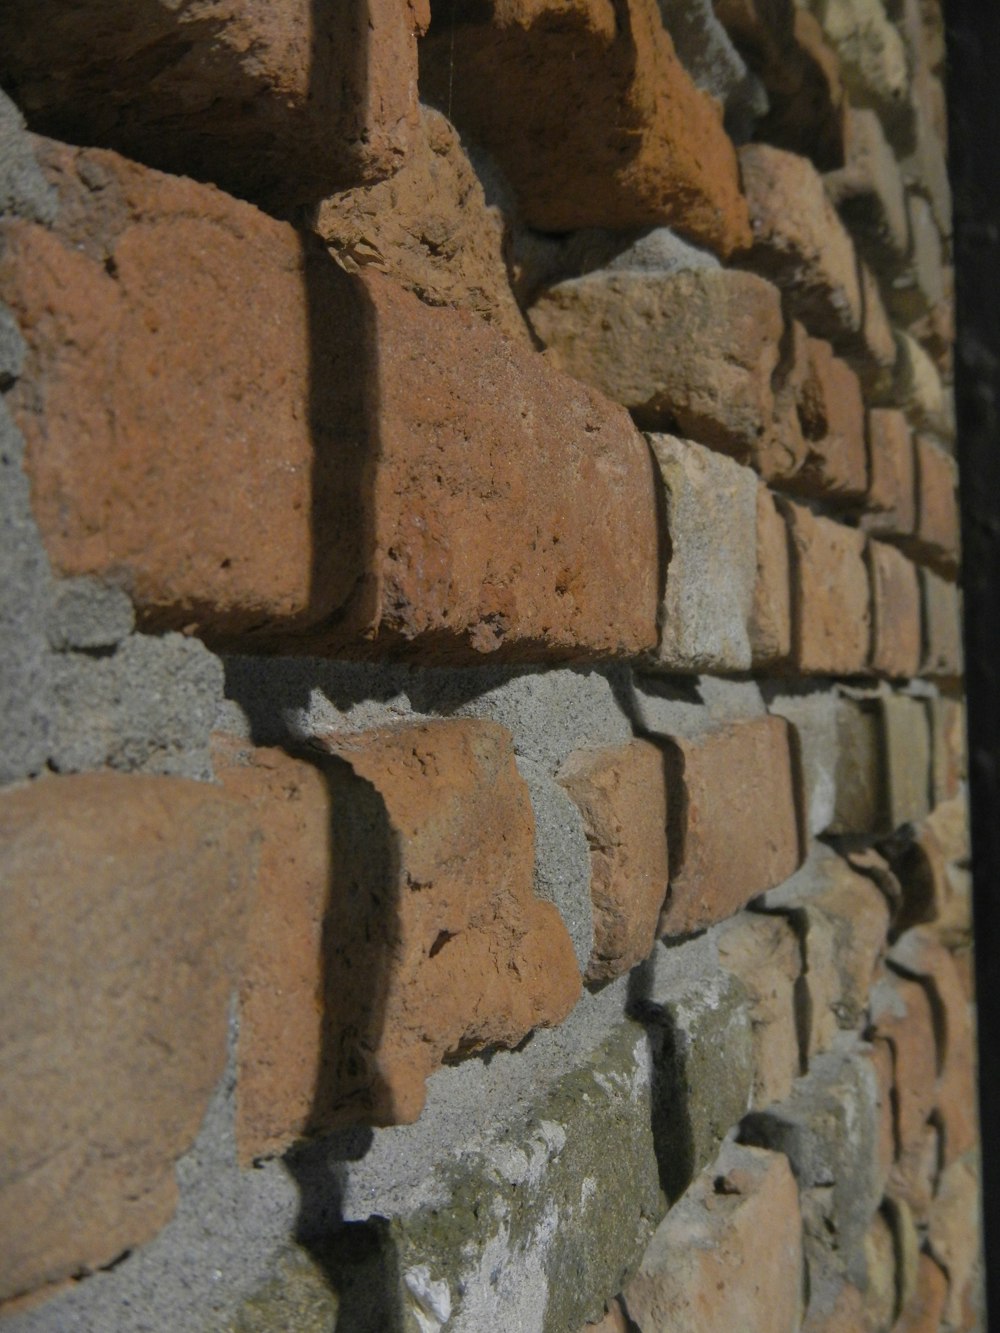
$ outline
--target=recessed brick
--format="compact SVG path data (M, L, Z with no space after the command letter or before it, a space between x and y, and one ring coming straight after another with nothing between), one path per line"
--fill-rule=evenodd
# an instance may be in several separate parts
M959 678L963 672L963 653L960 592L956 584L942 578L927 568L920 568L919 575L923 621L922 674L947 679Z
M731 916L750 899L792 875L801 860L788 725L782 718L767 717L723 726L696 738L673 737L668 802L670 814L670 889L659 927L663 935L684 935ZM761 772L769 774L767 783L759 782Z
M537 353L520 350L469 312L429 308L382 274L347 275L310 239L211 188L149 172L109 153L43 145L40 151L62 197L57 231L17 222L8 228L0 282L30 345L26 373L12 393L14 413L26 436L35 510L51 559L62 574L99 574L127 585L147 625L195 629L214 644L288 648L290 637L311 651L419 655L436 660L607 656L640 651L656 643L658 536L647 446L621 410L550 368Z
M804 824L807 834L813 836L823 833L834 818L836 795L836 776L839 748L837 719L841 701L834 691L824 689L798 690L770 694L767 710L786 719L793 725L793 742L797 760L796 766Z
M664 435L649 436L662 487L664 515L670 546L660 613L660 641L655 660L666 669L689 671L741 671L751 667L750 625L756 581L757 479L753 472L723 455L691 442Z
M781 507L789 526L792 560L793 658L801 672L848 675L863 672L867 669L871 629L871 612L869 582L864 556L865 540L863 533L815 514L798 504L782 500Z
M790 1094L794 1081L801 1074L796 993L802 969L802 953L799 941L788 922L777 916L757 916L747 913L728 926L720 936L718 944L720 964L739 978L747 990L754 1052L753 1069L754 1074L753 1107L760 1107L782 1100Z
M172 1215L177 1200L173 1163L191 1147L226 1060L228 1002L239 971L244 925L254 874L254 830L243 808L211 786L175 778L98 773L48 778L2 793L0 808L3 879L0 976L3 1109L0 1115L0 1229L5 1237L0 1267L0 1298L5 1299L100 1267L153 1237Z
M868 437L870 482L867 504L869 511L862 517L862 527L868 532L891 539L912 537L916 524L916 466L913 436L904 413L893 408L875 408L868 413Z
M869 541L866 552L872 584L872 632L871 665L875 673L894 678L912 678L920 671L922 640L921 596L917 567L895 548L879 541Z
M257 809L264 833L261 889L252 930L242 997L250 1026L241 1040L240 1062L247 1080L241 1095L240 1150L245 1159L278 1149L305 1133L344 1124L391 1124L415 1121L424 1105L424 1079L444 1061L493 1045L514 1046L536 1027L562 1022L581 992L571 939L556 908L533 896L534 826L528 790L515 768L510 734L493 722L453 720L329 736L311 764L268 750L227 771L225 783Z
M787 526L767 488L760 483L757 492L756 552L756 575L749 629L753 663L755 667L772 666L784 661L791 651L791 603L790 562Z
M930 439L919 435L915 442L916 495L917 519L915 534L908 545L917 558L930 564L941 573L953 576L958 567L960 542L957 492L958 476L955 459Z
M855 249L825 190L822 179L807 158L756 142L740 149L741 172L751 216L754 243L742 262L781 286L790 310L814 336L835 340L856 333L862 326L863 312Z
M462 131L488 148L512 185L524 220L541 231L564 232L584 227L633 228L666 224L724 256L747 242L749 231L733 147L724 131L719 104L698 89L678 60L655 0L629 0L614 6L607 0L588 0L568 7L560 0L491 0L466 12L442 10L420 48L421 90L434 104L449 108Z
M530 310L531 323L547 349L550 361L629 408L642 427L673 432L736 457L740 462L752 462L768 445L775 405L774 386L784 332L780 292L758 276L729 270L703 268L672 273L622 273L607 270L568 280L549 289Z
M831 502L859 500L868 489L864 404L858 378L846 363L835 356L829 342L810 338L807 344L807 372L799 394L799 416L807 450L803 465L790 484L796 491L826 499Z
M622 745L574 752L559 771L558 779L580 810L590 852L592 897L594 914L594 943L585 981L609 981L634 967L652 952L668 883L667 816L664 754L656 745L642 739Z
M282 0L260 7L233 6L217 0L194 7L156 0L137 7L126 0L88 0L68 10L56 0L14 0L9 8L0 77L35 129L57 138L109 147L162 169L217 183L234 193L287 211L291 204L316 200L343 186L388 176L402 163L418 130L416 38L430 20L426 0L368 0L364 10L339 5L318 13L310 0Z

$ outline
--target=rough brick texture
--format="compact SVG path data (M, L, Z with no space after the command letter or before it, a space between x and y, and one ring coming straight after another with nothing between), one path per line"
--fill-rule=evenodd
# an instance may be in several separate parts
M869 510L862 518L862 526L869 532L895 540L912 536L916 523L916 488L915 455L912 434L904 413L896 409L874 409L868 413L868 434L870 485L866 505Z
M660 923L661 934L683 935L728 917L752 898L791 875L801 861L788 725L782 718L771 717L723 726L698 738L673 738L669 793L671 885ZM766 784L758 780L761 773L769 775Z
M774 498L764 485L759 485L757 493L756 553L756 577L749 628L753 665L757 667L773 666L784 661L790 653L792 640L790 559L787 526L775 503Z
M864 672L868 666L871 628L871 603L869 581L864 557L865 539L861 532L812 513L801 505L785 502L782 507L789 525L792 559L793 659L801 672L849 675Z
M44 160L63 197L58 235L26 222L9 227L2 283L32 349L14 410L26 434L36 513L53 561L65 573L100 573L124 581L150 623L198 629L215 640L288 644L288 635L311 628L310 647L425 651L432 657L609 655L653 646L658 536L647 449L622 412L515 348L472 314L429 309L381 274L347 275L291 229L208 188L140 169L111 154L47 147Z
M959 558L959 520L957 494L957 470L954 458L927 437L918 436L915 442L917 517L916 529L910 545L916 556L947 576L955 574Z
M175 1211L174 1161L191 1146L225 1061L228 1000L238 972L255 859L252 823L237 803L205 785L179 779L105 773L46 778L0 796L0 838L3 879L0 976L3 1100L0 1166L0 1229L5 1237L0 1265L0 1299L107 1265L124 1252L151 1239Z
M833 502L859 500L867 493L868 485L864 409L861 390L857 377L847 364L834 355L829 342L810 338L807 342L807 370L799 394L799 416L807 449L803 465L793 478L796 491L823 497Z
M346 185L390 175L402 162L417 132L416 38L430 20L426 0L368 0L363 8L349 5L320 10L308 0L282 0L251 8L220 0L190 6L155 0L137 6L125 0L88 0L69 9L54 0L18 0L6 8L0 78L38 129L55 137L107 146L162 169L217 183L236 194L287 208L296 201L315 200Z
M796 992L802 969L802 952L799 941L790 925L779 917L755 916L748 913L725 929L719 940L719 955L722 965L740 978L748 993L754 1052L753 1106L760 1107L782 1100L790 1094L794 1081L802 1071L798 1033Z
M917 568L898 550L882 542L872 541L867 544L866 552L871 580L872 616L871 665L876 672L889 677L902 678L915 677L920 670L922 647L921 622L921 594Z
M963 667L963 656L960 595L957 586L922 567L919 571L922 613L923 647L922 668L925 675L947 678L961 677Z
M715 101L697 88L677 58L655 0L591 0L567 6L559 0L492 0L467 14L442 9L420 51L422 88L436 104L453 108L455 121L493 153L513 186L524 218L539 230L556 232L591 226L623 228L667 224L725 256L749 237L746 206L739 189L736 159Z

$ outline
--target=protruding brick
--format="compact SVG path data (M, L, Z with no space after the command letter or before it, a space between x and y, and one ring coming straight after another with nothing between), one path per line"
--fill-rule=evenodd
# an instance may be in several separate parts
M833 340L856 333L861 327L863 312L855 249L824 188L823 181L808 159L762 144L750 144L740 149L740 165L751 216L754 243L744 262L756 271L776 282L783 289L790 310L813 335Z
M265 836L262 884L243 994L250 1025L239 1055L249 1081L241 1103L241 1150L245 1158L276 1149L304 1133L341 1124L388 1124L414 1121L424 1106L424 1079L445 1060L492 1045L514 1046L535 1028L562 1022L580 995L580 979L569 935L556 908L533 897L534 827L528 790L515 768L510 735L492 721L445 720L328 737L314 767L268 750L226 773L226 783L258 809ZM286 1043L287 1028L302 1030Z
M893 678L912 678L919 673L921 662L922 634L921 596L917 567L894 547L878 541L869 541L866 552L872 588L872 632L871 665L876 673Z
M560 0L492 0L474 10L437 12L420 54L422 91L436 104L453 108L456 124L490 150L514 188L524 220L541 231L560 232L595 226L619 229L667 224L725 256L745 243L749 233L734 151L723 129L719 106L694 84L677 57L655 0L630 0L616 7L606 0L590 0L567 7Z
M802 968L800 944L789 924L781 918L746 914L724 930L719 940L719 957L722 965L741 980L748 993L754 1055L753 1107L761 1107L782 1100L790 1094L794 1081L801 1073L795 995Z
M873 110L851 107L845 117L847 159L843 169L825 175L825 186L850 231L873 264L880 267L897 262L908 254L910 241L906 197L901 173L895 156L887 141L879 117Z
M531 309L531 322L554 364L628 407L642 427L667 429L751 463L766 445L775 408L773 380L778 368L784 328L779 290L755 275L728 270L706 268L669 273L597 272L563 282L549 289Z
M753 666L758 667L775 665L787 659L791 650L791 576L787 526L766 486L759 484L757 492L756 534L756 575L749 629Z
M953 410L943 384L939 370L928 353L912 335L898 330L895 335L897 346L897 356L895 370L895 400L906 412L913 425L919 430L926 430L949 440L954 434Z
M31 348L24 376L13 392L15 414L26 435L35 510L51 559L61 573L109 575L128 586L147 624L195 630L216 643L286 647L295 635L314 651L420 655L441 659L580 657L639 652L656 644L658 536L648 449L623 412L512 344L468 312L430 309L380 273L346 274L307 238L214 190L145 170L108 153L45 145L41 151L63 200L57 232L21 222L8 227L1 283Z
M654 945L669 876L667 844L667 814L664 753L655 745L642 739L619 746L574 752L559 771L558 778L580 810L590 851L592 896L594 913L594 945L585 979L592 982L607 981L626 972L648 956Z
M656 657L659 664L670 670L731 672L749 669L752 658L749 632L757 570L756 515L758 481L753 472L721 454L691 442L664 435L649 436L662 487L664 515L670 546L660 613L660 642Z
M255 860L253 826L240 806L211 786L174 778L103 773L49 778L3 793L0 803L3 884L0 979L3 1101L0 1161L0 1300L103 1266L153 1237L172 1215L176 1201L174 1162L191 1147L226 1057L228 1001L238 973Z
M682 1328L688 1333L793 1333L799 1327L803 1298L803 1263L801 1221L795 1180L784 1155L732 1144L725 1147L711 1167L702 1173L656 1231L638 1270L625 1287L624 1300L630 1319L641 1329ZM761 1235L767 1235L770 1263L760 1265L757 1245Z
M768 717L724 726L696 738L674 737L671 777L669 788L671 881L659 929L666 935L684 935L732 915L750 899L793 874L801 860L788 725L782 718ZM761 772L769 775L766 783L759 782Z
M919 571L923 631L921 668L924 675L949 679L959 678L963 672L963 654L960 593L955 584L942 578L929 569L922 567Z
M426 0L367 0L365 7L333 6L320 11L308 0L280 0L264 6L235 6L216 0L195 6L157 0L138 6L119 0L87 0L68 10L56 0L15 0L7 9L0 78L37 130L54 137L109 147L161 169L217 183L234 193L285 210L296 202L311 202L357 181L384 178L402 164L418 129L416 38L430 20Z
M807 345L808 370L799 394L799 416L807 448L806 460L791 484L796 491L824 498L832 502L858 500L864 496L868 488L864 406L858 378L847 364L834 355L829 342L810 338Z
M915 442L917 517L916 531L909 544L918 559L930 563L941 573L952 575L957 571L959 557L959 520L957 494L958 475L955 459L929 438L918 436Z
M862 517L862 527L869 532L891 539L911 537L916 527L916 467L913 435L904 413L897 409L872 409L868 415L868 432L870 485L867 503L868 512Z
M869 580L864 558L865 538L859 531L816 515L800 505L785 501L781 506L789 525L792 559L793 660L803 673L852 675L867 670L871 629L871 610Z

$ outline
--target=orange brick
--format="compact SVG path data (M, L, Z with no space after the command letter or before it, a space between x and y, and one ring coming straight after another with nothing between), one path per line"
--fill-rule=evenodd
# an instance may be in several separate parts
M893 1049L897 1137L901 1155L905 1157L920 1150L929 1116L934 1107L937 1076L937 1057L933 1013L925 988L918 982L890 975L879 986L872 1000L872 1020L876 1035L889 1041Z
M787 526L775 503L774 497L764 485L759 485L757 494L756 551L756 577L749 630L754 667L774 665L785 660L791 651L791 582L789 544Z
M864 672L868 665L871 628L871 611L869 581L864 557L865 537L858 531L814 514L802 506L786 501L781 504L790 529L792 561L793 659L802 672L847 675Z
M718 942L720 963L743 982L748 994L752 1035L754 1084L752 1106L758 1108L782 1100L790 1094L794 1080L802 1073L798 1041L796 992L802 971L802 951L792 927L782 917L745 913L725 929Z
M867 506L870 511L862 518L862 526L871 533L890 538L910 537L916 528L916 464L912 433L903 413L897 409L884 408L871 410L868 415L868 432L870 483Z
M949 1282L944 1314L945 1327L971 1329L977 1325L966 1317L966 1307L970 1297L977 1267L981 1263L980 1208L980 1188L976 1172L970 1160L962 1160L955 1163L943 1173L937 1197L931 1212L929 1230L929 1247L931 1255L948 1273Z
M810 338L807 344L808 371L799 393L799 415L807 448L805 462L794 478L794 489L805 494L822 497L832 501L860 500L868 488L864 408L860 385L854 372L834 354L830 344L822 340Z
M910 1300L904 1308L895 1329L895 1333L939 1333L948 1292L948 1278L936 1262L925 1253L919 1256L916 1288Z
M918 558L932 564L939 572L951 575L957 570L959 558L959 519L957 495L957 467L953 457L928 438L918 436L915 443L916 469L917 519L916 529L911 545Z
M893 678L913 678L920 671L922 642L922 623L920 586L916 566L895 548L877 541L869 541L866 551L871 581L872 611L872 628L871 665L875 673Z

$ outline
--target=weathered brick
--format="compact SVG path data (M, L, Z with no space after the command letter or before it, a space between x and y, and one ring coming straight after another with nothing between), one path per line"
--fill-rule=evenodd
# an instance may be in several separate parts
M801 1071L795 995L802 968L800 944L789 924L779 917L755 916L747 914L733 922L720 936L718 944L720 963L740 979L747 991L753 1043L753 1107L761 1107L786 1098Z
M757 490L756 515L756 575L749 626L753 667L773 666L786 660L791 650L791 602L790 563L787 526L766 486L760 483Z
M885 124L892 127L897 135L905 134L909 68L906 48L902 35L887 16L882 0L825 0L812 6L821 19L824 32L837 51L846 90L853 106L873 108Z
M859 260L858 269L862 306L862 320L860 328L856 332L846 333L838 339L838 351L858 376L867 401L871 406L892 405L896 400L896 371L898 352L895 336L881 293L879 282L872 270L867 264Z
M932 100L942 97L943 91L939 80L931 79L923 83L919 91L923 95L913 98L907 110L912 116L913 133L912 152L902 160L904 176L908 184L921 191L929 199L937 226L942 235L948 235L951 229L952 201L946 151L946 141L940 125L935 123L935 116Z
M894 401L905 410L912 424L919 430L926 430L949 440L954 434L953 409L947 395L938 369L928 353L910 333L897 330L895 334L897 346Z
M869 109L851 107L845 117L846 161L844 167L825 176L824 181L827 191L863 252L876 267L897 263L908 254L910 242L907 203L901 172L877 114Z
M892 1227L881 1209L875 1216L864 1241L867 1279L863 1295L864 1301L865 1326L874 1329L892 1329L897 1311L898 1278L896 1245Z
M590 0L567 7L558 0L489 0L489 4L435 19L420 51L421 89L436 104L453 108L456 124L489 149L513 186L524 220L541 231L562 232L592 225L619 229L667 224L725 256L747 241L748 227L734 151L723 129L720 107L696 86L679 62L655 0L630 0L616 7L607 0Z
M368 266L389 274L427 303L472 309L521 346L530 346L530 333L511 289L505 258L505 222L497 206L487 204L483 187L453 127L441 113L425 106L421 111L420 133L404 165L390 180L333 195L322 203L316 215L315 229L344 267L353 272Z
M822 179L808 159L756 142L740 149L740 165L751 216L754 243L743 262L782 287L790 310L813 335L836 341L840 337L858 332L864 315L854 246L826 193Z
M801 672L850 675L863 672L867 669L871 628L871 605L869 581L864 557L865 539L861 532L812 513L801 505L782 500L781 507L789 525L792 561L793 659Z
M759 80L750 73L715 13L712 0L659 0L660 10L678 56L698 87L717 99L723 107L725 128L738 143L751 137L754 124L767 110L767 96Z
M823 833L833 820L836 800L836 778L839 747L837 719L840 701L836 693L828 689L800 690L794 692L772 693L768 699L768 711L787 719L793 726L792 737L796 761L797 780L801 788L799 796L806 833L812 837Z
M937 1197L930 1214L929 1247L932 1256L948 1273L948 1293L944 1313L944 1327L970 1329L977 1325L967 1318L966 1303L970 1296L981 1254L980 1220L980 1190L976 1172L971 1162L966 1159L953 1163L942 1175Z
M588 1323L579 1333L629 1333L627 1321L621 1304L618 1299L613 1299L610 1303L604 1317L595 1323Z
M347 184L389 176L404 160L418 128L416 37L430 20L426 0L369 0L364 9L336 6L317 14L309 0L291 0L250 8L215 0L194 7L157 0L138 6L119 0L87 0L68 11L55 0L15 0L8 8L0 78L36 129L53 137L106 146L162 169L217 183L234 193L285 210L296 202L314 201Z
M893 1096L894 1076L894 1059L891 1045L886 1040L877 1038L871 1044L866 1056L872 1067L876 1079L878 1128L877 1143L877 1180L880 1193L885 1191L896 1155L896 1128Z
M803 1300L803 1262L801 1224L795 1180L783 1155L728 1143L710 1168L702 1173L656 1231L639 1268L623 1290L628 1317L641 1329L682 1328L691 1333L793 1333L799 1326ZM761 1266L756 1245L761 1235L768 1236L769 1263Z
M671 544L659 617L660 641L656 656L657 663L669 670L731 672L749 669L752 658L749 632L757 570L756 516L758 482L753 472L723 455L691 442L663 434L648 436L662 488L664 520Z
M955 459L931 440L923 436L917 436L915 442L916 495L917 518L916 531L908 546L917 558L934 566L941 573L954 576L959 562L959 519L957 495L958 474Z
M887 301L895 320L905 327L927 315L946 299L944 260L941 238L929 202L919 194L910 193L906 199L911 248L908 262L899 266L886 288Z
M585 981L606 981L623 974L648 956L654 945L669 876L664 752L649 741L635 740L624 745L574 752L559 771L558 778L581 812L590 853L592 898L594 915L594 943Z
M911 537L916 527L916 468L913 435L904 413L897 409L877 407L868 413L868 433L870 485L866 506L872 511L862 517L862 527L869 532L892 539Z
M671 742L669 791L671 884L659 926L663 935L684 935L732 915L750 899L793 874L801 860L788 724L781 718L769 717L723 726L696 738L676 737ZM767 784L759 782L760 773L768 773Z
M606 270L565 281L549 289L531 309L530 319L552 363L628 407L642 427L670 430L751 463L769 442L767 438L775 406L772 381L778 368L784 327L779 290L751 273L706 268L669 273L631 273Z
M960 677L963 672L963 654L960 593L955 584L942 578L929 569L921 567L919 572L923 633L921 674L948 679Z
M897 1140L902 1159L920 1153L929 1116L934 1107L938 1068L933 1013L925 988L917 982L888 973L872 990L871 1017L873 1033L891 1044L893 1056Z
M890 826L894 829L907 822L918 822L928 814L930 807L931 765L929 725L922 700L892 694L881 701L882 739L886 777L888 814Z
M957 798L964 773L964 754L965 720L964 705L961 701L939 694L928 700L932 745L932 806L938 807Z
M866 551L872 588L872 628L871 665L875 673L893 678L911 678L919 674L921 663L922 633L921 593L917 567L894 547L878 541L869 541Z
M895 1333L939 1333L948 1291L948 1278L937 1263L927 1253L922 1253L918 1260L918 1272L916 1289L907 1305L903 1308L899 1321L895 1327Z
M829 342L810 338L807 345L808 370L799 394L799 416L807 448L806 459L791 483L796 491L834 501L848 501L862 499L868 488L864 406L858 378L846 363L834 355Z
M856 1333L867 1325L864 1298L859 1288L835 1272L824 1274L817 1265L810 1264L809 1271L810 1300L805 1320L802 1325L802 1333Z
M836 707L835 722L837 737L835 760L833 814L827 830L835 834L886 834L892 831L887 793L887 776L882 765L881 752L883 743L879 702L874 699L839 698Z
M0 927L3 1107L0 1117L0 1229L5 1237L0 1265L0 1299L101 1267L154 1235L172 1216L176 1201L173 1163L190 1148L225 1062L228 1000L238 973L255 860L253 826L240 806L211 786L174 778L104 773L45 778L0 797L3 895Z
M448 719L325 737L311 773L303 762L270 750L227 773L226 782L258 809L265 836L262 886L243 991L251 1022L239 1059L249 1078L241 1108L241 1151L246 1158L273 1150L306 1132L341 1124L403 1124L417 1119L424 1104L424 1079L444 1061L489 1046L514 1046L534 1029L563 1021L581 993L571 939L555 907L533 897L534 827L528 790L515 767L510 735L496 723ZM285 1042L288 1027L302 1027L301 1037ZM298 874L288 864L293 850L301 860Z
M467 311L431 310L380 273L346 274L307 238L214 190L145 170L108 153L43 145L43 157L63 196L57 233L28 223L9 226L1 283L31 348L25 375L13 392L15 414L26 435L36 514L52 560L62 574L101 573L127 585L148 624L198 630L214 642L288 646L289 636L307 635L311 650L414 653L439 658L585 656L637 651L655 644L658 538L647 447L623 412L524 353Z

